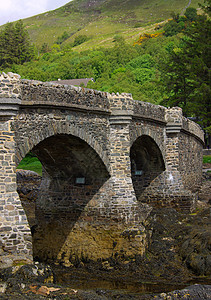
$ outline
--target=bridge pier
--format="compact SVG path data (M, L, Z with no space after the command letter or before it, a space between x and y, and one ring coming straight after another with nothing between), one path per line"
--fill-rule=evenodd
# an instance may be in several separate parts
M16 180L15 149L14 132L12 128L13 127L14 117L18 111L18 107L21 101L17 97L9 98L8 95L3 94L4 98L0 93L0 209L1 213L0 218L0 256L9 256L16 260L26 258L32 259L32 246L31 233L24 210L23 210L19 196L17 192ZM0 258L0 265L4 260ZM7 83L6 78L5 81Z
M133 108L130 97L127 99L116 96L114 96L111 102L111 107L112 109L110 119L109 150L110 148L110 172L112 184L113 184L112 189L113 193L111 195L111 207L119 207L119 215L120 219L129 224L133 224L140 225L146 218L151 209L145 204L138 203L133 184L131 174L131 166L130 149L131 145L130 136L130 129L133 113Z

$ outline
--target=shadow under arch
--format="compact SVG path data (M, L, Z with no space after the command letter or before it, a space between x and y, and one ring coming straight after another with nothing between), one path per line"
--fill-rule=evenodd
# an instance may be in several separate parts
M86 128L78 128L76 125L72 126L66 126L61 129L57 123L55 124L49 120L45 127L45 130L39 128L39 124L36 130L29 131L26 127L25 131L29 133L23 137L21 134L19 137L19 132L15 138L17 143L16 154L15 161L17 166L27 153L29 153L37 145L46 139L55 136L64 134L73 136L77 137L87 143L90 147L94 149L101 159L107 168L109 168L109 160L108 156L106 152L101 145L89 131L88 133ZM23 128L20 130L24 132Z
M146 135L142 135L135 140L131 147L130 153L131 165L131 173L133 185L136 195L137 199L141 202L141 197L145 190L151 183L154 179L160 175L165 169L165 164L163 158L162 153L155 141L151 137Z
M98 154L88 143L76 136L69 134L58 134L47 138L36 145L32 150L42 164L43 168L43 175L40 190L36 204L36 225L32 227L34 260L43 261L54 261L62 255L60 252L65 242L76 224L80 227L84 220L92 221L93 215L92 210L95 210L98 204L98 194L101 188L109 178L110 176L106 166Z

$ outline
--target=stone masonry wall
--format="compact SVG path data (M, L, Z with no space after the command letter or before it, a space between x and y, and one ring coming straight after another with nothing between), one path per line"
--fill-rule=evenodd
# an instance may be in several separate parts
M195 192L200 188L202 181L202 171L203 155L201 147L201 143L198 139L194 138L191 135L183 133L180 133L179 142L179 169L180 173L182 176L182 180L185 187L186 188L194 192Z
M37 105L35 106L43 105L52 107L53 105L56 106L62 107L62 106L74 108L78 109L77 108L95 111L108 112L109 108L109 99L108 101L109 94L105 92L100 92L84 88L66 85L60 86L62 85L51 83L45 83L37 81L21 80L21 97L23 105Z
M19 96L20 91L19 76L11 74L7 75L3 73L0 77L0 153L0 208L1 212L0 221L0 246L1 244L0 255L4 256L10 254L23 255L26 257L30 258L32 254L31 232L30 231L25 213L22 207L17 191L15 166L15 133L12 129L12 125L14 121L14 117L17 112L20 103Z

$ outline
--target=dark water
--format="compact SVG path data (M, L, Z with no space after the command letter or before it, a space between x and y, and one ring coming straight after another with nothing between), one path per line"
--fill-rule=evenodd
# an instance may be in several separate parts
M55 273L56 283L65 286L75 289L88 290L98 290L96 289L104 290L108 290L121 292L125 294L153 294L165 292L169 292L175 290L182 289L186 287L196 283L201 284L211 284L210 280L204 279L199 280L199 279L194 280L190 282L181 284L167 283L154 283L129 281L124 277L122 280L121 278L115 279L104 279L96 278L89 274L79 274L81 273L74 274L74 272L69 272L63 269L64 270L56 270Z

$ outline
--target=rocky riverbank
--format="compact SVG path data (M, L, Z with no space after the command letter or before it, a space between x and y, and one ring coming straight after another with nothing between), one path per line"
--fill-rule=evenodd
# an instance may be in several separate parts
M131 258L123 256L111 257L96 262L84 259L75 258L68 262L64 261L51 266L44 264L29 262L20 257L15 258L9 253L1 253L4 261L1 262L0 279L0 299L129 299L211 299L210 291L211 259L211 237L210 212L211 176L210 172L205 172L202 187L198 192L199 198L198 207L194 212L184 214L171 208L154 208L145 222L148 245L145 255ZM19 194L26 212L32 230L36 226L35 211L35 203L41 178L35 173L28 171L19 171L17 177ZM193 283L201 283L201 285L194 285L189 290L183 288Z
M153 288L149 289L146 295L146 290L147 283L144 290L144 284L136 281L136 282L131 283L129 278L123 278L122 285L115 287L104 286L100 285L95 287L75 288L73 283L71 284L59 284L54 283L55 279L55 275L53 270L50 266L37 263L30 265L16 266L2 270L0 270L0 299L10 300L21 299L53 299L66 300L70 299L91 300L131 299L138 299L142 300L153 299L163 300L184 299L195 300L210 299L211 295L211 285L207 285L197 284L174 290L169 292L167 291L160 293L153 293ZM172 290L174 286L163 286L163 288ZM131 287L127 289L123 288L124 283L125 284ZM154 292L158 289L158 285L154 287ZM63 270L63 276L67 275L66 274L65 270ZM160 282L160 289L162 288L162 284ZM183 286L181 285L177 285L178 288ZM77 277L77 271L74 276ZM89 284L90 277L88 281Z

